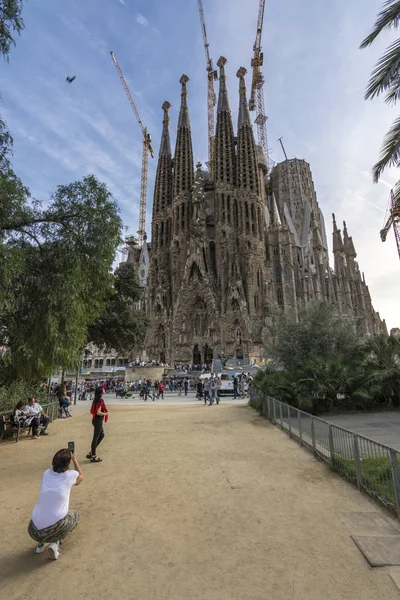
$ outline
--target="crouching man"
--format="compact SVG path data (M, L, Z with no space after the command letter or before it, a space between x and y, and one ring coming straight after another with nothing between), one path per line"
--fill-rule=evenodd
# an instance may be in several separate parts
M36 553L42 553L47 545L49 557L56 560L59 556L62 540L76 527L79 521L79 513L73 510L69 510L69 500L72 486L81 484L83 478L83 474L78 462L76 452L72 453L67 449L61 449L54 455L52 463L53 468L45 471L42 478L38 501L33 511L31 520L28 527L28 533L38 544L36 548ZM71 460L75 469L69 469Z

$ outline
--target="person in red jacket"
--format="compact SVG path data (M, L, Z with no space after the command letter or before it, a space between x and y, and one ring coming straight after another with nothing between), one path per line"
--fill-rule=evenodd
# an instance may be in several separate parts
M164 399L163 396L164 390L164 386L163 382L160 382L158 386L158 398L160 398Z
M101 458L97 457L96 450L98 446L104 438L103 422L107 423L109 416L108 410L103 398L103 387L98 387L95 391L95 396L90 411L92 418L92 424L94 428L91 449L86 457L93 463L103 462Z

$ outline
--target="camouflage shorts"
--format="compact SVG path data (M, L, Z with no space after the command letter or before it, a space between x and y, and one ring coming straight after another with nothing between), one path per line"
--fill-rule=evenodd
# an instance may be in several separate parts
M64 539L78 524L80 517L79 513L71 509L64 518L49 527L39 530L37 529L32 520L30 522L28 526L28 532L31 538L40 543L52 543Z

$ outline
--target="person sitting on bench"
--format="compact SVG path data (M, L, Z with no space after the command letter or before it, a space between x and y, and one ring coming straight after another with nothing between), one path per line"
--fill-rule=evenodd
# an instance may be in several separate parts
M32 397L28 399L28 405L25 407L24 412L28 417L36 417L40 420L40 424L44 425L39 435L48 435L47 429L50 419L46 413L43 410L39 403L36 402L35 398Z
M20 400L15 407L11 417L11 421L14 425L22 427L31 427L32 435L32 439L37 439L40 437L38 432L40 421L37 416L27 416L24 410L26 403L22 400Z

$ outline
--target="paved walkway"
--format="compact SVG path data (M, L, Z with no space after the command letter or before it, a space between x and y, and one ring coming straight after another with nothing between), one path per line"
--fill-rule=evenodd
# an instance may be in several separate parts
M347 414L329 417L323 416L322 418L333 424L337 425L359 434L363 435L383 444L393 447L400 451L400 412L391 412L367 413Z
M101 465L88 464L84 456L88 449L92 431L89 417L83 407L76 410L74 418L53 423L48 437L35 441L22 438L19 444L8 442L0 444L0 590L7 600L26 598L77 600L118 600L122 598L140 600L284 600L292 598L299 600L399 600L399 593L386 569L371 570L351 539L343 514L380 510L369 500L328 470L283 433L246 406L225 404L211 407L193 403L189 406L113 406L100 455L105 459ZM71 495L71 506L82 513L79 526L64 543L62 555L57 562L50 562L45 555L34 555L34 546L26 531L28 520L37 496L42 471L48 466L55 451L67 444L68 440L74 440L84 468L85 480Z

